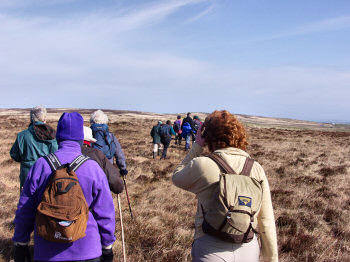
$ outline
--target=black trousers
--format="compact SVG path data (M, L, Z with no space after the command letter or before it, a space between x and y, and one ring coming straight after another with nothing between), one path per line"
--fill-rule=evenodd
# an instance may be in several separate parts
M182 135L178 133L176 133L175 138L175 144L177 144L181 145Z
M167 155L167 150L169 146L171 141L171 137L163 139L162 138L161 142L163 145L163 151L161 157L161 159L165 159Z

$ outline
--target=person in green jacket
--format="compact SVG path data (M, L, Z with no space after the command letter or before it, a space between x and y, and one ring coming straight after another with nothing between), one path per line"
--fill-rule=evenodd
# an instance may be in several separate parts
M151 131L150 134L153 139L153 158L154 160L158 151L158 156L160 152L159 149L160 149L159 146L161 142L160 132L162 124L162 121L158 121L157 125L153 126Z
M17 137L10 151L10 155L12 159L16 161L21 163L20 170L20 192L21 192L30 168L34 164L37 159L48 154L55 152L58 148L56 138L56 132L53 128L46 124L46 116L47 112L45 106L37 106L32 108L30 112L30 119L31 121L29 127L25 130L17 134Z

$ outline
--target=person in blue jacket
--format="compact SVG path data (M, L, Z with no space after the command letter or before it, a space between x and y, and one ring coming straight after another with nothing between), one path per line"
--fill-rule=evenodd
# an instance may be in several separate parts
M192 120L191 114L189 111L187 114L187 117L183 119L181 127L182 131L182 136L185 140L185 149L186 151L189 150L190 146L190 141L192 136L194 125L193 118Z
M115 211L113 201L106 176L101 168L96 161L90 159L83 163L76 171L77 176L86 201L89 207L89 211L85 237L79 239L71 243L63 243L53 242L46 240L37 234L35 220L38 205L41 201L43 193L50 179L52 173L52 169L46 159L41 156L30 169L18 203L15 220L15 230L13 238L14 244L14 262L25 262L29 253L28 244L30 240L30 236L34 229L34 261L83 261L96 262L100 261L109 262L113 262L113 256L112 245L115 240ZM56 137L58 141L59 147L55 154L62 165L70 163L81 154L81 145L84 139L83 128L83 118L78 112L71 113L63 113L58 122Z
M123 176L128 174L127 166L126 165L125 156L121 146L117 138L109 131L108 124L108 118L106 114L101 110L97 110L91 115L90 120L91 127L94 137L97 141L91 146L102 151L113 165L114 163L114 158L116 159L116 163L119 169L120 174Z
M47 109L43 106L37 106L32 108L30 112L30 123L29 127L25 130L17 134L17 137L10 151L10 155L12 159L16 161L21 163L20 168L20 192L21 192L26 179L30 168L34 165L35 162L38 158L54 152L58 149L56 138L56 131L50 126L46 122Z
M167 150L169 146L173 135L175 136L176 134L174 130L170 120L167 120L166 124L162 126L160 131L161 137L161 142L163 145L163 151L160 159L166 159L167 155Z

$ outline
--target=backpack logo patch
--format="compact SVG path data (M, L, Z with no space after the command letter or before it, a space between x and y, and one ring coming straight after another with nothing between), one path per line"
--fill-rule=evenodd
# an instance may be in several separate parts
M61 233L56 231L54 235L54 238L57 239L66 240L71 241L72 239L72 237L68 237L70 238L63 237Z
M242 206L244 206L251 207L252 202L252 198L243 196L238 196L238 202L239 202L238 204Z

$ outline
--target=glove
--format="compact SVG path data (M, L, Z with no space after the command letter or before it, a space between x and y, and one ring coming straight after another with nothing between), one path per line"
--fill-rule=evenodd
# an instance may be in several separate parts
M195 140L195 144L196 142L199 146L203 147L205 144L205 140L202 136L202 130L203 124L201 123L197 131L196 137Z
M102 251L101 262L112 262L113 260L113 252L112 248L108 249L103 249L102 247Z
M120 175L123 176L127 175L128 174L128 170L124 169L121 169L120 171Z
M14 262L31 262L31 255L29 250L28 245L15 245L14 248Z

